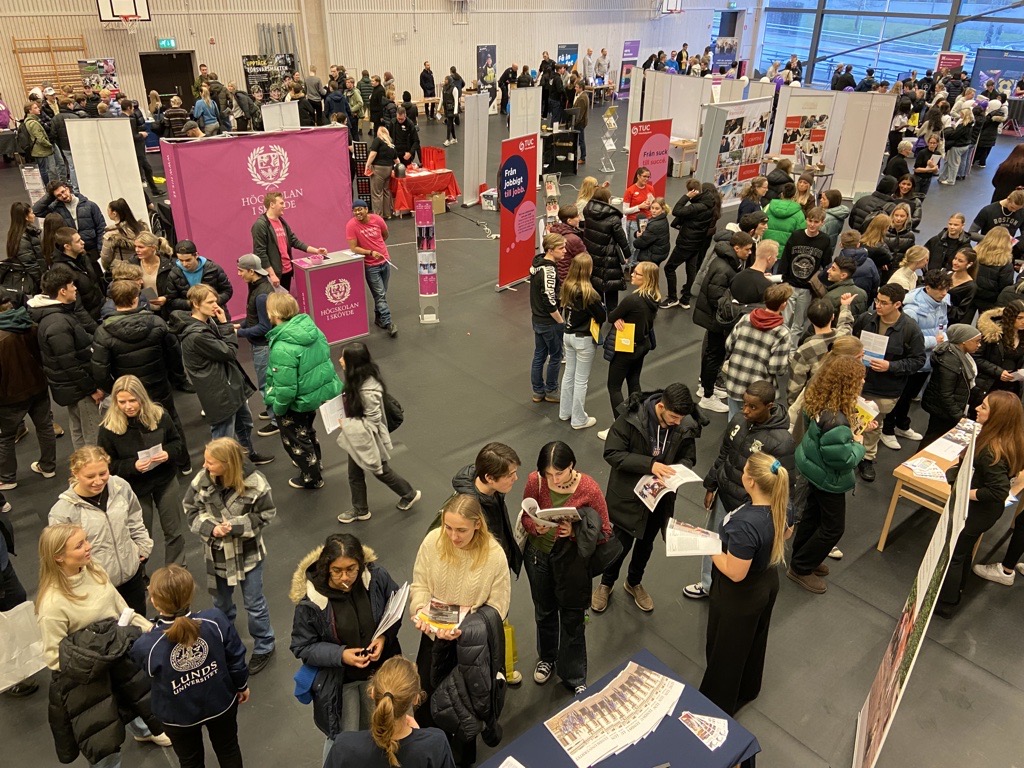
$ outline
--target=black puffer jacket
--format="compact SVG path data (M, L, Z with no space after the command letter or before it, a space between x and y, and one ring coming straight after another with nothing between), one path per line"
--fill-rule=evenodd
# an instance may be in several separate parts
M791 175L783 170L776 168L767 175L768 189L764 196L762 202L766 205L771 199L781 198L784 186L788 183L794 183Z
M181 348L176 337L162 319L145 309L131 309L110 315L97 330L92 343L92 375L103 391L109 392L116 378L129 374L139 377L152 399L163 400L171 396L171 383L181 387L185 382L185 371L181 363Z
M848 221L850 227L863 233L870 218L877 213L890 210L894 207L895 201L892 195L898 187L898 181L892 176L883 176L878 183L875 191L857 200L852 207Z
M594 263L591 281L594 288L600 293L619 291L626 289L626 282L623 272L623 265L630 251L627 239L622 227L622 213L606 202L591 199L586 205L584 211L585 219L581 237Z
M119 435L101 425L98 430L97 443L111 456L110 473L125 478L138 498L144 498L167 487L176 477L179 465L185 457L184 444L168 412L164 410L155 430L148 430L136 417L128 418L126 432ZM170 459L157 465L142 473L136 467L138 452L160 444Z
M916 241L915 235L912 231L910 222L908 222L903 229L898 231L893 227L889 227L883 237L885 242L889 249L894 262L898 265L909 248L914 246Z
M949 269L953 258L958 251L971 245L971 239L965 228L956 239L949 236L948 228L944 228L940 233L930 238L924 245L930 251L928 269Z
M53 674L50 682L48 716L58 758L64 764L73 763L81 753L91 765L120 750L126 736L126 723L141 716L154 735L163 733L163 727L152 714L150 703L150 680L128 655L131 645L142 633L135 626L119 627L115 618L101 620L64 638L59 645L60 671Z
M102 307L105 300L106 282L98 262L83 253L77 258L70 257L60 251L56 251L52 259L52 265L63 264L71 270L78 293L78 297L88 314L95 320L99 320Z
M1013 284L1014 280L1013 262L1012 258L1004 264L986 264L979 262L975 278L976 290L974 306L979 312L983 312L996 306L998 297L1003 290Z
M45 374L55 403L64 406L72 405L95 392L98 387L91 373L91 337L76 316L74 305L66 305L44 296L36 296L28 301L29 314L38 326L38 339Z
M707 236L708 229L714 224L715 218L716 196L712 191L704 190L691 199L684 195L678 200L672 210L673 219L672 226L679 231L674 248L686 251L688 256L704 256L699 251Z
M911 224L907 227L916 229L920 227L921 221L923 214L923 206L922 202L923 198L920 194L912 191L907 197L894 196L895 203L906 203L911 209Z
M432 649L431 682L434 688L430 701L430 710L436 725L447 733L453 733L462 739L469 740L481 733L488 746L497 746L503 734L498 719L503 708L506 692L505 665L505 642L502 618L492 606L485 605L467 617L460 626L461 634L457 641L434 640Z
M172 313L170 328L180 339L184 366L195 388L208 423L215 424L231 417L256 390L253 384L237 360L237 337L229 323L219 326L212 322L201 322L185 312L177 311Z
M771 406L768 420L762 424L749 423L740 413L731 421L723 438L718 457L708 472L703 483L705 489L717 492L724 508L729 512L750 500L742 484L742 477L745 464L750 455L757 452L764 452L773 456L792 474L794 467L795 442L789 431L790 423L786 408L778 402Z
M650 261L660 265L668 258L670 250L670 234L667 214L663 213L649 219L643 232L636 235L633 245L636 247L637 261Z
M742 265L729 241L733 233L729 233L729 238L715 240L713 259L702 282L694 310L693 322L706 330L722 331L714 318L719 301L728 288L734 276L742 269Z
M969 400L971 389L970 373L961 356L967 353L958 353L948 341L935 346L931 356L932 373L921 400L921 406L924 411L932 415L947 419L954 418L963 415Z
M180 265L171 262L167 279L167 302L168 312L179 310L190 312L191 308L187 296L188 291L191 287ZM200 282L209 286L217 293L219 305L227 311L227 305L233 294L233 287L223 268L210 259L204 257ZM161 264L161 273L165 265Z
M452 487L456 493L473 496L479 501L489 530L498 542L505 554L511 571L518 577L521 572L523 561L523 554L515 542L511 523L506 506L504 494L497 492L491 495L480 493L475 486L475 466L471 464L462 468L452 479Z
M1020 385L1015 382L1001 382L1002 371L1016 371L1024 365L1024 342L1018 341L1017 346L1009 349L1003 344L1002 308L996 308L982 312L976 325L982 336L982 344L973 356L978 369L975 385L975 394L972 400L976 405L993 388L1019 392Z

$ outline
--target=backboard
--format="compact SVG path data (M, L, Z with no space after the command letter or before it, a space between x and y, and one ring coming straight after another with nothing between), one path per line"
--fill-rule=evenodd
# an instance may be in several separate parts
M99 18L100 22L120 22L123 16L137 16L139 21L152 21L149 4L149 0L97 0Z

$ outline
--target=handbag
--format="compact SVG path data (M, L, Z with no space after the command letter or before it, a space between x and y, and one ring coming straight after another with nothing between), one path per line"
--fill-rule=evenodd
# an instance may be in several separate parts
M396 398L386 391L383 397L383 408L386 425L389 433L396 431L404 422L404 409Z
M23 681L45 667L42 635L36 620L34 605L30 602L26 601L5 612L0 612L0 691L5 690Z

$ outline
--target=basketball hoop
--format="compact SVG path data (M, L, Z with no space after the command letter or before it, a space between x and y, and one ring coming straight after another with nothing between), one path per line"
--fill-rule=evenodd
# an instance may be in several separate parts
M137 25L140 20L140 16L136 15L120 15L119 17L122 23L123 27L130 35L135 33L137 30Z

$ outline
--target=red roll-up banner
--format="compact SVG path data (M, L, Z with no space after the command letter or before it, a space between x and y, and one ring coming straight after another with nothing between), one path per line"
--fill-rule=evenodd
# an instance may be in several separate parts
M661 197L665 195L668 172L668 163L672 121L666 118L665 120L637 122L630 124L630 146L626 186L631 185L637 168L646 167L651 173L649 184L653 189L654 197Z
M503 141L498 176L497 188L500 217L500 240L497 289L506 287L529 277L529 268L535 255L535 235L537 224L536 184L537 174L536 162L538 150L536 133Z

